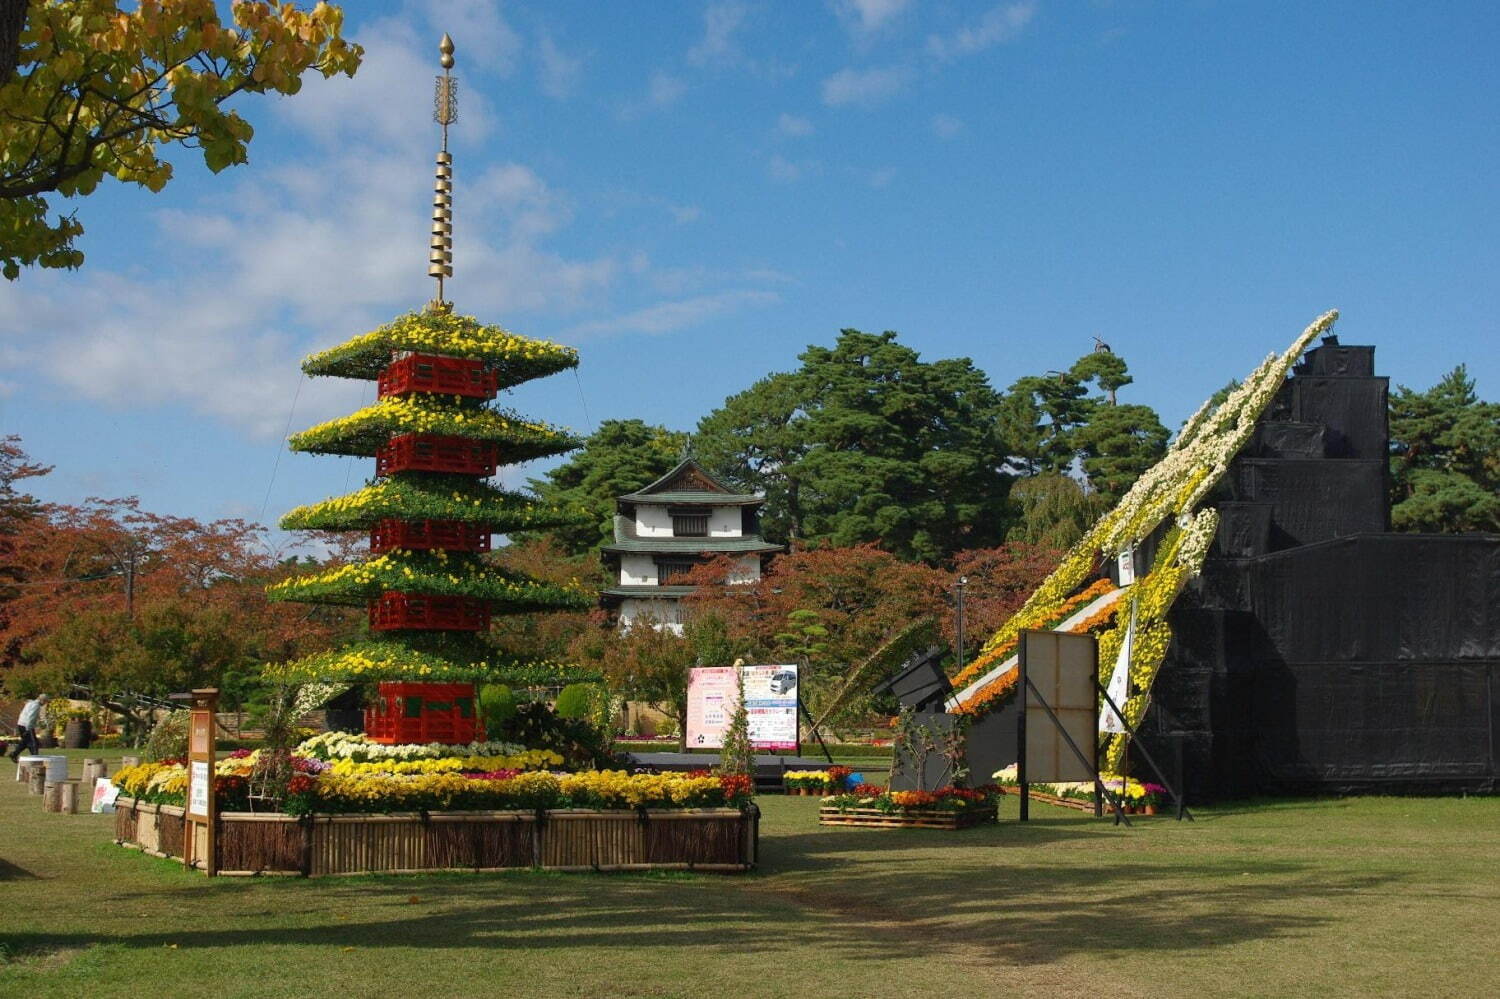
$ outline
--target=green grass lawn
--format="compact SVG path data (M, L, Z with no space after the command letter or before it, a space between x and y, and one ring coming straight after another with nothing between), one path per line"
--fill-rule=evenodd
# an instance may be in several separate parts
M1366 799L1260 802L1200 810L1196 824L1142 818L1128 831L1068 810L1035 805L1031 824L1016 823L1014 798L1004 801L1001 826L960 832L823 829L816 825L817 799L762 797L762 871L747 876L514 874L303 879L208 879L110 843L111 816L45 814L6 768L0 781L0 894L6 913L0 936L0 988L8 995L293 996L322 995L692 996L1105 995L1482 995L1500 979L1494 928L1500 924L1500 799Z

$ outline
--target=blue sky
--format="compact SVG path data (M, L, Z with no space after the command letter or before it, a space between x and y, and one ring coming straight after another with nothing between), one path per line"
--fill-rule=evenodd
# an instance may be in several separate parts
M300 380L297 360L428 301L425 255L435 130L429 117L437 38L447 29L457 41L456 273L447 290L461 312L580 348L581 369L520 387L506 404L585 433L601 419L634 417L686 429L725 398L846 327L893 331L925 357L970 356L1001 389L1021 375L1065 367L1101 336L1129 361L1136 380L1121 400L1150 403L1174 426L1208 394L1290 340L1322 310L1339 307L1344 342L1376 343L1379 371L1421 388L1464 361L1487 399L1500 398L1500 204L1494 170L1500 159L1500 4L944 1L928 0L590 4L448 2L345 3L348 33L369 51L357 79L311 80L297 97L246 99L240 109L257 127L248 165L211 176L191 152L173 154L178 176L159 196L111 182L80 204L88 262L78 273L29 272L0 288L0 427L57 470L35 488L49 500L137 494L149 509L184 515L265 517L357 485L372 463L280 453L282 434L355 407L372 391L364 384Z

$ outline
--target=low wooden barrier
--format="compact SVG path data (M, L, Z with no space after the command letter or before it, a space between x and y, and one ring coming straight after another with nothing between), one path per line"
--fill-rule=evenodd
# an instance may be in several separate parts
M752 805L743 810L731 808L690 809L489 811L293 816L271 813L220 812L215 834L219 875L323 875L535 868L568 871L606 871L672 869L725 872L750 870L757 861L759 810ZM182 857L183 809L140 802L122 796L116 800L116 842L157 856ZM203 827L198 827L197 857L207 850Z
M937 809L908 809L897 812L886 812L872 808L851 808L841 809L831 805L822 805L819 814L819 824L881 828L926 828L957 830L998 821L998 803L987 809L967 809L960 811Z

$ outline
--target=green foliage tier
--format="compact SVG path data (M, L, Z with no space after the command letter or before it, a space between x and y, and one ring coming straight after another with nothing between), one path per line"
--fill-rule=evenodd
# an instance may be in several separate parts
M442 312L426 311L407 314L380 328L304 359L302 370L309 375L345 377L372 380L377 378L396 352L407 351L480 360L497 375L501 389L577 366L579 357L573 348L545 341L515 335L498 326L481 324L475 318Z
M562 453L578 447L580 441L561 429L523 419L517 415L447 396L416 394L406 397L388 397L354 413L312 427L289 438L288 445L293 451L361 456L372 456L394 436L415 433L441 435L500 444L502 464L513 464Z
M365 640L289 662L267 666L267 677L291 683L344 683L389 680L413 680L437 682L477 681L526 686L595 681L599 679L598 671L551 661L526 659L504 654L476 636L452 632L405 636L401 640L379 639Z
M412 594L474 598L488 601L503 613L537 610L586 610L594 605L594 597L585 591L542 583L484 562L481 555L441 551L419 552L396 550L368 559L276 583L266 590L271 600L332 604L361 605L390 591Z
M402 473L373 482L352 494L293 509L281 519L283 530L366 530L383 519L460 521L489 527L496 533L566 529L593 522L590 512L530 499L467 476Z

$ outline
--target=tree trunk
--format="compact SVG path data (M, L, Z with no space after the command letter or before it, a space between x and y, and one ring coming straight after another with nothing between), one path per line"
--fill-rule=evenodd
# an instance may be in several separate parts
M19 55L20 37L24 27L29 4L28 0L0 0L0 86L9 81L17 68Z

